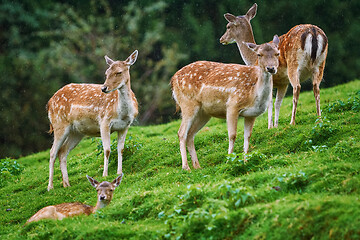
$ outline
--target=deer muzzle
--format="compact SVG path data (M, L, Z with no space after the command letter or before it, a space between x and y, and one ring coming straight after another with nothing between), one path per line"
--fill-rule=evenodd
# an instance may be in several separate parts
M104 86L101 87L101 91L104 93L108 93L108 89L107 91L108 87L104 85Z
M277 70L275 67L266 67L266 71L270 73L271 74L276 74Z

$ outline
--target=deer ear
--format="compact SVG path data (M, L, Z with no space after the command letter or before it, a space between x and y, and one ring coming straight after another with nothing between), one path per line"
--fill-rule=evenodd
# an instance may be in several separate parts
M112 184L116 187L118 187L120 184L122 180L123 174L119 175L115 180L113 180Z
M86 176L92 186L96 188L99 184L99 182L93 178L87 175Z
M248 48L254 51L256 51L257 45L253 43L242 42L248 47Z
M272 42L278 47L279 45L280 40L279 39L278 35L274 35Z
M114 61L106 55L104 57L106 61L106 62L109 66L114 63Z
M130 66L134 64L136 62L138 54L138 50L135 50L125 61L126 64Z
M255 17L257 12L257 5L255 2L253 5L248 11L245 16L246 16L249 21Z
M235 22L236 20L236 16L232 15L234 14L227 13L225 15L224 13L224 18L229 22Z

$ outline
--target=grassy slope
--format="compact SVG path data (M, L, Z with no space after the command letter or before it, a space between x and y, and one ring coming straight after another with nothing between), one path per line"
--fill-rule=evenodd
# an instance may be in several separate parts
M177 135L180 120L164 125L131 128L127 137L123 170L125 175L122 183L116 191L112 205L91 216L82 216L60 221L43 221L22 227L26 220L39 209L48 205L76 201L94 205L96 201L96 192L87 181L86 174L101 180L111 180L116 177L116 157L113 152L109 170L110 177L102 178L102 154L98 152L98 139L84 139L68 158L68 168L71 187L66 189L62 188L58 161L55 166L54 190L47 193L48 167L48 151L21 158L17 161L25 168L22 173L0 188L1 195L0 238L13 239L97 239L105 237L122 238L144 238L222 239L226 238L247 239L308 239L312 237L316 239L360 239L360 175L359 111L342 111L324 112L325 106L340 100L345 101L360 89L360 80L330 89L321 90L322 110L326 119L322 125L316 124L315 103L311 92L301 92L298 109L296 126L290 126L291 98L285 98L281 111L279 128L268 130L266 114L257 119L250 145L250 162L245 165L241 162L243 121L239 120L238 135L235 152L239 154L226 157L228 143L226 125L222 119L212 119L196 138L195 143L202 170L182 171Z

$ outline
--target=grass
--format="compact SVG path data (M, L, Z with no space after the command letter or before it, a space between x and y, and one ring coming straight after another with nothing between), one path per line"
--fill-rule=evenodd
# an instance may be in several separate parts
M340 86L321 90L323 121L316 120L315 103L311 92L301 92L295 126L289 126L291 111L291 98L286 98L281 109L279 128L268 130L266 113L256 120L250 146L249 162L245 165L242 160L243 130L243 121L239 119L238 134L234 154L226 155L228 143L225 120L213 119L196 135L195 144L202 169L187 172L182 170L177 136L180 120L166 124L146 127L135 126L130 128L125 144L123 168L124 178L114 195L112 203L106 208L90 216L80 216L58 221L46 220L23 226L27 219L43 206L76 201L96 205L96 193L86 179L86 174L93 176L98 180L111 180L116 177L116 152L112 152L108 178L102 177L103 165L103 156L99 139L89 138L82 141L68 156L68 170L71 187L64 189L61 182L61 176L58 161L55 165L54 190L47 192L49 150L15 160L1 159L0 191L1 195L0 239L100 239L104 238L131 239L360 239L360 233L360 160L360 143L359 139L360 121L360 80ZM114 140L113 149L117 146Z

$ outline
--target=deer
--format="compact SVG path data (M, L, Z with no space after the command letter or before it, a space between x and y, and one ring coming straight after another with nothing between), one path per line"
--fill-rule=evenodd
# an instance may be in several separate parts
M116 178L112 182L104 181L100 183L93 178L87 175L86 176L92 186L96 189L97 193L97 202L95 207L77 202L69 203L65 203L54 205L47 206L41 209L26 221L25 225L34 222L44 219L48 219L61 220L65 218L81 215L89 215L96 212L96 211L105 207L109 205L112 200L114 191L120 184L122 180L123 174L121 174Z
M256 117L260 116L267 108L271 98L272 88L272 75L277 73L279 52L278 48L279 38L275 35L272 42L259 45L248 43L244 44L252 51L254 51L257 57L257 63L253 66L248 66L236 64L229 64L207 61L198 61L185 66L176 72L171 79L171 84L173 97L176 103L177 109L181 109L182 119L178 133L183 170L190 170L187 160L187 154L186 147L188 149L194 169L200 168L200 166L195 149L194 140L196 133L213 117L226 119L229 141L228 154L232 153L236 137L237 125L239 116L244 117L244 154L248 152L250 138Z
M298 101L301 88L300 83L312 77L313 89L316 105L316 110L318 117L321 117L320 100L320 91L319 87L323 77L328 47L328 40L323 30L314 25L308 24L302 24L293 27L285 34L279 37L280 41L279 46L280 52L278 73L273 76L273 88L277 89L275 104L275 115L273 124L273 101L270 102L268 110L268 128L278 127L280 108L290 82L293 89L292 114L290 124L295 126L295 119ZM248 42L255 43L252 27L250 21L255 17L257 10L256 2L248 11L245 15L238 16L228 13L223 15L228 22L226 31L220 39L220 43L224 45L236 43L242 58L247 66L256 64L256 56L253 52L249 50L243 42Z
M103 175L105 178L108 174L108 165L111 149L110 136L112 132L117 131L117 143L118 161L117 174L122 174L122 154L126 135L130 126L138 114L138 104L135 95L131 89L130 78L130 66L135 63L139 52L136 50L124 61L115 61L107 56L104 57L108 67L105 73L106 79L103 85L99 84L76 84L72 83L65 86L56 92L50 99L47 104L47 110L50 123L50 133L54 133L54 141L50 152L48 192L53 188L54 166L55 158L59 158L62 177L64 187L70 187L67 170L67 157L69 153L81 140L85 136L101 137L104 154L104 166Z

